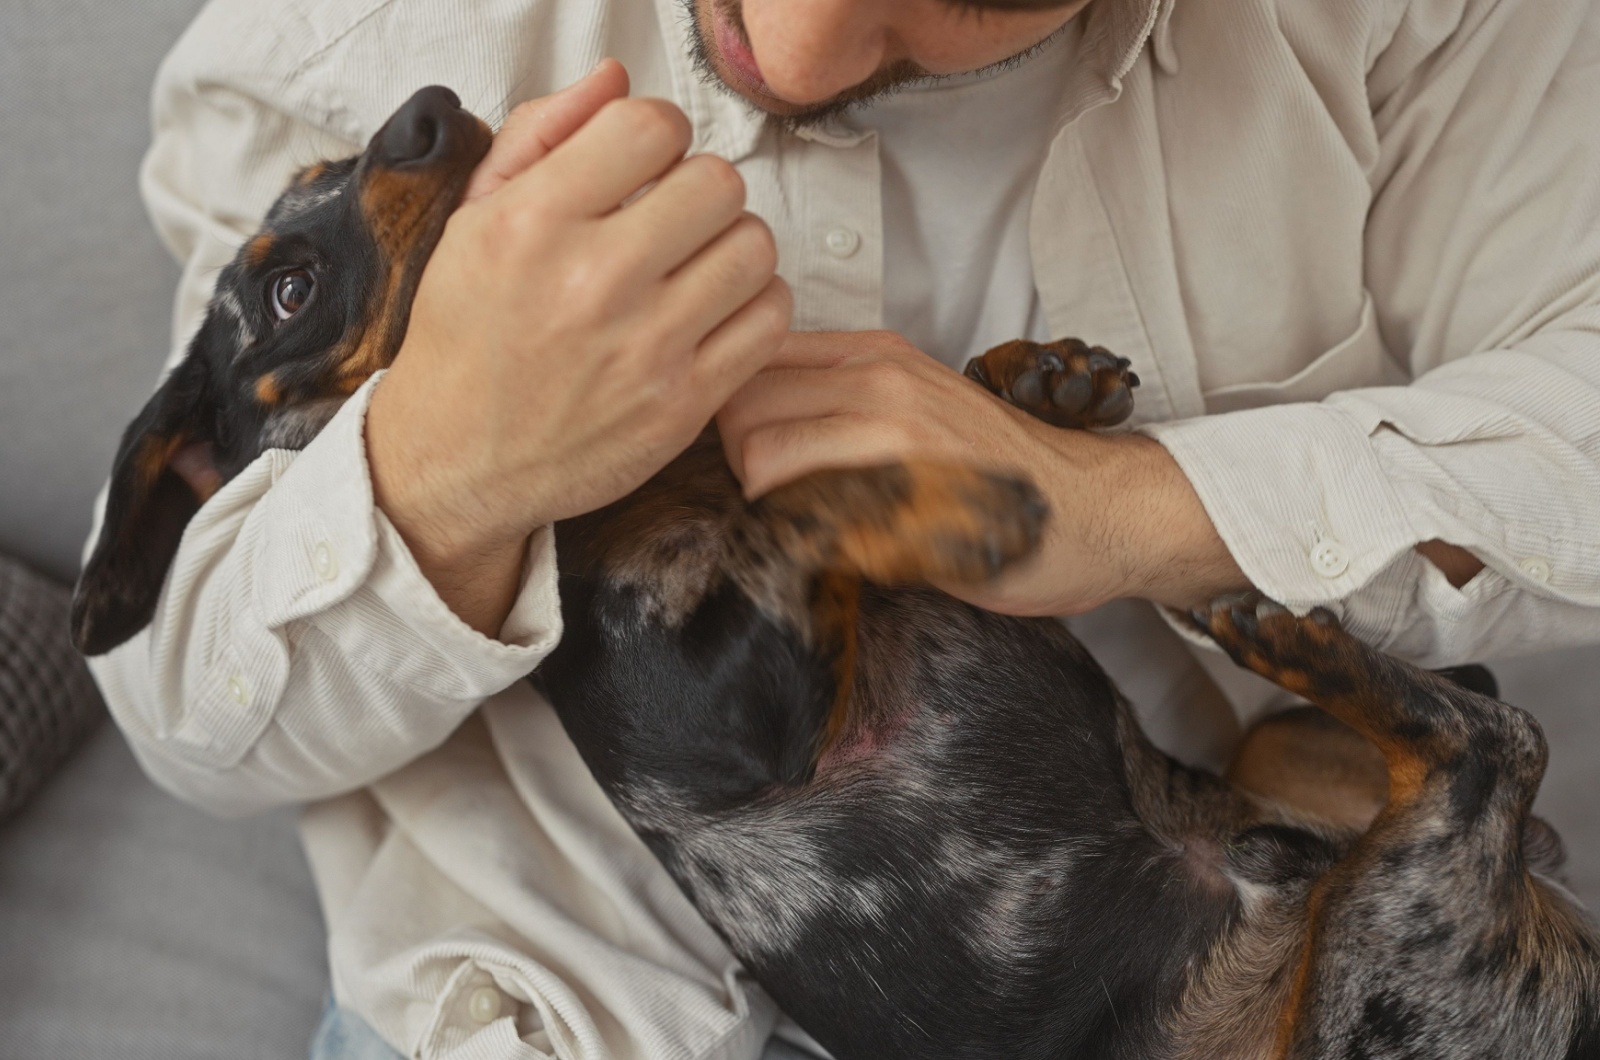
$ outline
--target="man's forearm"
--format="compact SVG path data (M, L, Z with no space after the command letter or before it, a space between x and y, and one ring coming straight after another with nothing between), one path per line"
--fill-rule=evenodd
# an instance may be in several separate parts
M1107 439L1115 455L1108 460L1114 480L1129 484L1119 492L1127 536L1111 549L1126 565L1128 581L1135 595L1171 606L1189 606L1223 593L1248 588L1248 579L1227 549L1191 484L1173 459L1159 443L1138 434ZM1483 562L1467 550L1437 539L1418 544L1415 550L1440 570L1455 588L1460 588L1485 568Z
M375 502L399 533L420 570L442 600L470 629L496 640L516 600L528 538L510 536L469 540L462 536L460 525L470 514L456 509L453 522L430 508L425 476L406 446L411 437L403 425L404 415L391 404L401 396L381 384L375 392L365 425L367 451Z
M1106 557L1120 569L1124 591L1118 595L1137 597L1174 607L1187 607L1207 601L1222 593L1247 589L1250 583L1218 533L1201 500L1174 459L1159 443L1140 434L1095 437L1101 465L1098 472L1104 483L1105 513L1103 527Z

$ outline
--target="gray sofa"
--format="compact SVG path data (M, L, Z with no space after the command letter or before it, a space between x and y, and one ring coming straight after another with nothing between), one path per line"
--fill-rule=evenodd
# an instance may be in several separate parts
M114 727L102 724L61 773L17 817L0 824L0 1057L134 1060L301 1059L327 990L322 931L309 878L288 811L236 823L212 820L155 789L141 774ZM135 190L136 167L147 138L147 89L162 54L199 6L199 0L12 0L0 6L0 247L0 550L65 583L73 577L91 503L122 428L151 389L167 340L170 293L177 274L145 223ZM1549 731L1554 757L1540 806L1569 841L1572 883L1594 908L1600 902L1600 650L1497 663L1508 699L1536 711Z
M322 925L291 811L240 822L217 821L163 793L144 778L114 726L105 722L19 815L0 824L0 1057L14 1060L302 1060L328 988ZM160 59L201 5L199 0L8 0L0 5L0 382L0 551L64 583L74 576L92 502L123 426L146 400L165 352L176 269L151 231L138 200L135 174L148 138L148 90Z

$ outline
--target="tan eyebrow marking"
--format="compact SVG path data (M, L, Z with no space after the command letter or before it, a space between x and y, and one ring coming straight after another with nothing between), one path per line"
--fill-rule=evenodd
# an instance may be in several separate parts
M246 245L244 252L244 260L252 267L260 266L267 258L275 245L275 237L270 233L264 232L250 240Z
M256 382L254 392L258 401L265 405L270 406L278 404L282 399L282 392L274 374L269 372L259 377Z

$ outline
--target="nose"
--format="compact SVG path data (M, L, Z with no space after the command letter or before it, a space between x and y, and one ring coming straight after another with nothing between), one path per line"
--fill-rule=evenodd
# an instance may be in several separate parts
M429 161L439 151L445 140L450 117L460 112L460 98L448 88L433 86L418 90L391 118L378 137L378 161L393 166Z

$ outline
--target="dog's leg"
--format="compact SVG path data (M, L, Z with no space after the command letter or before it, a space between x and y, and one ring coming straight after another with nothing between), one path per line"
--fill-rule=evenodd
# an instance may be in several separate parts
M858 626L862 581L890 585L983 581L1036 550L1049 509L1027 479L954 465L914 461L895 465L827 470L811 474L779 488L752 504L737 530L728 575L769 614L783 617L834 662L835 696L813 750L817 762L843 738L871 722L859 713L865 699L855 694Z
M1133 407L1132 389L1140 385L1137 375L1130 370L1130 362L1099 347L1091 347L1075 338L1044 344L1019 339L994 348L967 364L965 374L1009 403L1057 427L1088 429L1112 426L1127 418Z
M1557 891L1529 875L1524 847L1534 836L1526 823L1547 759L1546 745L1537 723L1524 712L1377 652L1343 632L1332 614L1319 609L1302 618L1254 595L1222 599L1192 616L1240 663L1317 704L1372 742L1385 757L1389 778L1388 802L1351 853L1317 882L1309 897L1307 936L1275 1053L1278 1057L1567 1057L1595 1000L1597 958L1593 928Z
M787 563L803 570L855 575L880 584L910 584L936 581L977 582L991 577L1036 549L1049 510L1042 497L1026 478L939 463L909 462L877 467L828 470L811 474L773 491L752 505L750 516Z
M1384 759L1374 746L1357 732L1318 708L1303 706L1266 717L1250 728L1224 775L1231 785L1340 828L1362 831L1368 828L1387 800L1388 777Z

